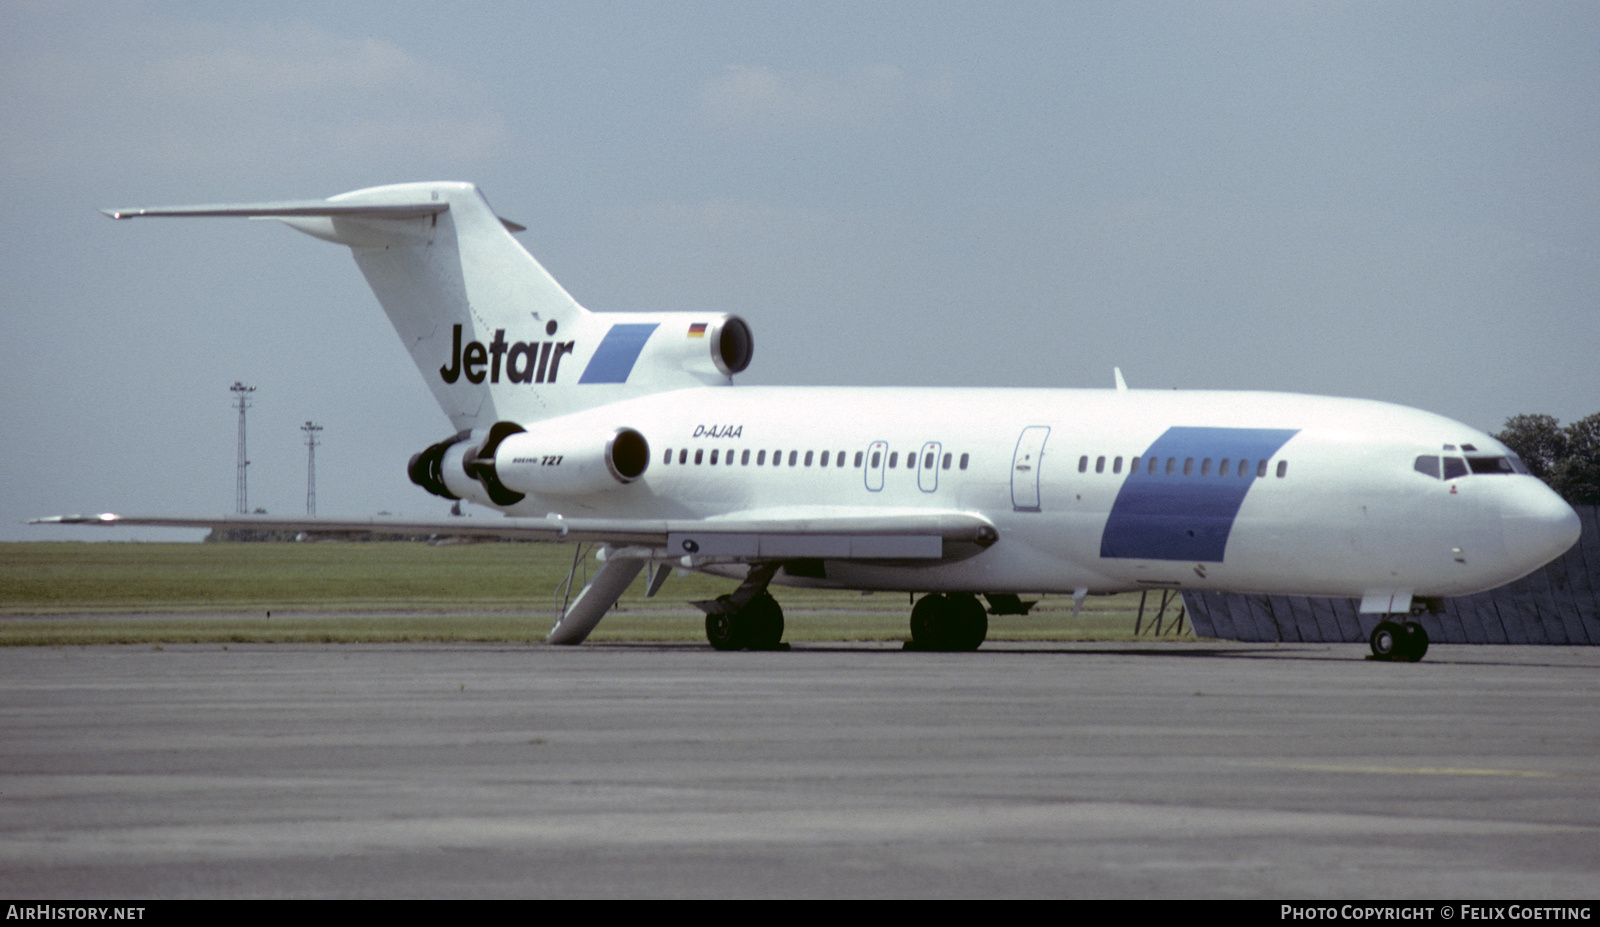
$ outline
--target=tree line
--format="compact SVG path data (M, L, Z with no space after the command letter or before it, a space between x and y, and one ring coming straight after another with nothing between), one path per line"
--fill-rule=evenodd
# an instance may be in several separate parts
M1532 474L1544 481L1571 505L1600 505L1600 412L1562 427L1556 417L1543 414L1522 414L1509 418L1504 429L1496 437L1519 456Z

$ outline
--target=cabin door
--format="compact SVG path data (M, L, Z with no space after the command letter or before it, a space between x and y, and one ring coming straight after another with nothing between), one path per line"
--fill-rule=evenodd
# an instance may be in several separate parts
M1014 455L1011 480L1012 503L1015 511L1040 512L1040 477L1044 446L1050 430L1047 426L1029 426L1023 430L1017 443Z

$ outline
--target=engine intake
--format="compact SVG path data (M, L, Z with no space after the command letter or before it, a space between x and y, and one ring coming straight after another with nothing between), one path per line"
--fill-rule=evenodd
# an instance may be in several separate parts
M753 357L753 336L749 327L739 316L728 315L715 324L713 361L719 371L728 376L741 372L748 367Z

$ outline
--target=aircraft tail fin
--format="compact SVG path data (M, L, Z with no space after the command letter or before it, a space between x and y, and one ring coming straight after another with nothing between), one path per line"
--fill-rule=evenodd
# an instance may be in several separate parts
M476 186L467 183L429 182L369 188L319 200L104 210L111 218L235 216L275 219L313 236L350 247L357 263L438 402L458 431L485 431L498 421L525 423L585 409L649 391L722 383L747 365L754 347L747 325L735 316L709 313L592 314L579 305L512 236L524 227L498 217Z

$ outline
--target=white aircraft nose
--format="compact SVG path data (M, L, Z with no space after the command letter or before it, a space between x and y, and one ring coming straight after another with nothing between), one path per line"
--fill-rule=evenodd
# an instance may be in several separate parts
M1565 553L1581 536L1581 523L1578 515L1560 496L1536 479L1522 478L1507 496L1502 511L1503 536L1509 555L1530 570L1536 569Z

